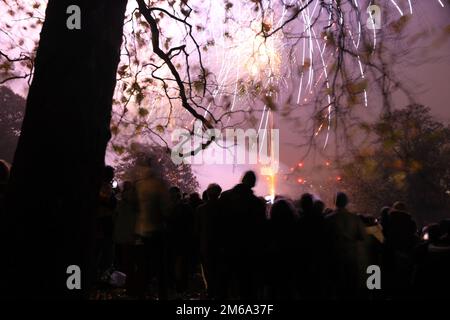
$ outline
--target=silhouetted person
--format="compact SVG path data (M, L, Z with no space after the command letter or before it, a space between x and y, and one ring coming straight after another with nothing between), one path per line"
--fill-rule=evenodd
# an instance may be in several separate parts
M224 217L223 226L227 232L224 232L225 242L224 248L229 268L229 281L232 297L249 298L255 297L257 292L261 273L259 262L262 256L262 247L264 223L266 219L265 212L265 205L259 198L255 196L252 189L256 184L256 174L252 171L247 171L242 178L242 183L236 185L233 189L223 192L220 199Z
M338 193L336 197L336 208L334 212L326 217L326 229L327 243L329 259L326 267L329 271L328 284L328 288L331 298L356 298L362 287L362 283L363 267L359 258L364 244L365 230L359 217L347 210L348 198L345 193Z
M397 202L389 212L387 230L385 231L386 249L385 267L388 293L393 297L406 297L410 293L411 281L413 267L412 254L417 242L417 227L415 222L406 210L406 205L401 202Z
M220 260L221 249L220 244L221 236L220 232L221 214L221 208L219 200L219 197L222 191L221 187L217 184L210 184L206 191L208 200L197 208L196 217L196 228L199 238L199 250L203 276L205 281L208 297L215 298L218 296L218 288L220 281L220 274L219 270L221 261Z
M314 198L311 194L307 193L304 193L297 202L297 207L299 211L299 215L301 216L305 215L309 215L312 213L314 204Z
M170 203L169 208L169 218L168 222L170 245L170 253L171 263L174 267L172 277L174 278L176 290L178 294L182 294L186 292L188 288L192 253L192 248L194 244L194 216L192 208L187 201L183 201L181 192L178 187L171 187L169 190L169 199Z
M440 224L433 224L427 227L426 232L429 238L425 240L416 248L414 257L415 265L415 269L413 275L413 285L415 297L423 299L448 299L450 296L449 290L450 284L450 247L449 236L450 230L448 221L443 220Z
M360 215L359 217L363 223L365 230L366 235L365 239L367 252L367 265L377 265L381 267L382 263L383 245L385 240L384 241L383 229L381 225L377 221L377 219L369 215Z
M200 194L196 192L192 192L194 193L189 194L188 203L192 211L192 219L191 223L193 228L189 239L190 243L189 264L189 271L190 275L194 275L197 272L200 265L200 259L199 254L196 243L198 243L198 235L194 227L195 219L195 213L198 207L205 202L200 198Z
M301 297L310 298L318 298L322 295L323 281L322 271L324 262L324 218L320 211L314 210L314 199L311 194L306 193L301 196L299 201L300 217L298 221L297 244L298 251L297 268L297 279L298 293Z
M389 226L386 232L386 241L389 246L395 250L405 252L409 252L416 245L417 241L417 227L415 222L412 218L410 214L406 210L406 205L401 202L396 202L392 208L389 213Z
M366 235L365 240L365 250L362 251L360 255L363 269L367 269L368 266L373 265L379 266L383 274L384 267L383 263L384 245L384 238L382 226L380 225L375 217L368 215L358 215L363 223L365 230ZM364 298L374 300L380 300L384 295L384 291L380 290L367 290Z
M319 216L324 216L325 204L324 202L318 199L317 198L314 202L313 207L313 211L316 216L321 215Z
M202 201L205 203L208 201L207 190L205 190L204 192L203 190L202 197Z
M134 171L136 192L138 205L138 210L136 224L136 233L139 238L137 242L137 251L143 254L137 256L138 261L137 274L139 280L137 291L142 297L153 276L157 281L158 299L167 299L168 295L167 276L167 228L166 224L168 200L167 189L165 184L156 169L152 167L150 160L139 161Z
M106 166L104 169L102 174L103 182L101 186L99 197L99 203L97 211L97 263L99 274L99 276L103 276L108 269L112 267L114 250L113 245L113 231L114 227L113 220L113 216L117 203L112 184L114 177L114 169L110 166Z
M294 206L287 199L283 199L275 201L271 208L270 212L269 231L268 235L269 241L267 249L266 275L269 292L268 298L273 299L290 299L294 298L295 288L295 259L297 254L296 250L296 237L295 239L296 227L295 223L297 217Z
M380 214L379 221L383 231L383 235L386 237L387 232L388 234L389 226L389 213L391 209L392 208L385 206L387 207L383 207L380 211Z
M188 202L191 207L194 211L203 203L202 199L200 197L199 193L195 192L189 195L189 200Z
M129 181L125 181L122 188L121 197L117 205L114 223L114 238L116 253L117 269L127 275L126 284L127 294L135 297L138 293L136 289L136 272L137 266L136 261L138 258L136 254L136 242L137 238L135 233L138 210L138 205L136 191L133 183Z

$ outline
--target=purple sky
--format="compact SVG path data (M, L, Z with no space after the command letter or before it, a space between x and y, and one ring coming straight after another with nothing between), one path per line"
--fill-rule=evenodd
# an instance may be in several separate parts
M414 14L408 26L409 33L417 33L423 31L428 31L429 36L424 37L421 42L412 47L411 58L395 67L396 74L413 94L416 101L431 108L433 115L441 121L450 124L450 33L444 30L450 23L450 5L443 8L430 1L414 1ZM240 178L243 172L251 167L243 165L233 166L210 166L194 167L203 190L209 182L220 181L225 189L232 187ZM298 142L299 137L292 135L292 127L280 119L278 126L280 130L280 151L282 167L286 170L297 163L300 156L305 151L291 145ZM264 177L260 177L255 191L261 195L267 194L267 185ZM375 118L378 114L380 105L374 102L364 112ZM405 106L406 100L401 96L395 96L395 103L397 107ZM320 157L310 157L307 161L308 165L313 165L324 160ZM285 188L280 192L295 194L297 190L289 190ZM425 63L416 64L419 60Z

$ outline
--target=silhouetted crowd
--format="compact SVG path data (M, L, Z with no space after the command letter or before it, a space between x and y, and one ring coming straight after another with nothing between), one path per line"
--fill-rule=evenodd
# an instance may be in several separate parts
M333 209L327 208L322 201L307 193L295 201L278 195L271 203L253 193L257 177L253 171L246 172L241 182L226 192L217 184L210 184L203 194L183 194L179 187L168 187L149 167L136 165L133 181L126 181L118 188L113 184L114 170L110 167L105 168L98 209L96 239L96 266L98 281L126 288L126 296L130 298L147 298L151 290L158 299L187 298L186 293L195 290L193 279L200 274L202 289L208 299L359 299L382 300L420 298L448 298L450 285L450 219L427 226L420 232L405 203L398 202L381 210L378 217L353 213L347 209L349 199L345 193L337 193ZM380 270L381 287L369 288L368 283L372 273L369 266L377 266Z
M278 195L271 203L253 193L257 178L253 171L246 172L241 182L231 189L224 192L218 184L210 184L201 196L196 193L186 195L177 187L168 187L148 167L136 168L137 176L134 182L126 181L117 197L111 186L113 172L111 168L106 170L104 187L101 192L98 241L99 245L98 258L100 275L112 265L124 275L125 286L130 297L144 297L151 282L158 298L183 297L191 288L194 275L201 273L208 299L390 299L447 297L450 286L450 220L427 226L423 232L419 231L405 204L398 202L381 210L379 217L352 213L347 209L348 197L343 193L336 194L335 209L326 208L323 202L310 194L303 194L296 202ZM368 288L369 266L379 266L381 288Z

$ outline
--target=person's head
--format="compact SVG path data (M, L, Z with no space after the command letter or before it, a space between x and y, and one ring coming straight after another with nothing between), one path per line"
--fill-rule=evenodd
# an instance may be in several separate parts
M209 185L206 191L207 192L207 196L209 201L218 199L222 191L222 188L217 184L214 183Z
M314 201L313 208L313 212L317 215L322 215L324 211L325 207L325 203L322 201L318 199Z
M256 175L254 171L246 171L242 179L242 183L250 188L253 188L256 184Z
M113 167L109 166L105 166L103 172L103 181L106 183L110 183L114 178L115 171Z
M273 224L278 225L287 225L292 223L295 219L295 210L293 206L289 201L285 199L280 199L282 200L275 201L270 210L270 219Z
M169 196L171 201L174 202L179 202L177 201L181 200L182 196L180 188L175 186L173 186L169 188Z
M397 211L406 211L406 204L400 201L396 201L398 202L395 202L392 208L393 209Z
M348 197L345 193L341 192L338 192L336 196L336 206L338 209L342 209L346 207L348 205L349 199L348 201Z
M380 219L383 220L387 219L389 215L389 210L390 212L391 208L387 206L383 207L380 211Z
M313 208L314 200L313 196L312 195L308 193L304 193L300 198L299 203L300 211L301 209L302 213L311 213Z
M202 200L205 202L209 201L208 200L207 190L204 190L202 194Z
M194 192L189 195L189 201L192 202L199 202L203 200L201 199L200 198L200 194L199 196L198 192Z

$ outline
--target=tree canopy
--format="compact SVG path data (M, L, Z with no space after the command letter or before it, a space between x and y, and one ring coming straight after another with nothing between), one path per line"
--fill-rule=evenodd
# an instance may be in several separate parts
M3 159L9 162L12 162L18 139L25 110L25 99L13 92L12 90L5 86L0 86L0 137L1 135L0 144L0 159Z
M419 105L410 105L404 108L383 116L376 122L367 126L366 130L370 130L372 137L371 142L343 166L345 187L351 192L357 207L370 213L388 204L400 200L404 201L421 221L430 221L446 215L447 211L450 207L450 146L450 127L436 120L431 116L429 108Z

